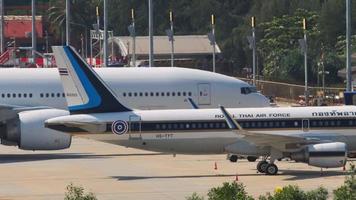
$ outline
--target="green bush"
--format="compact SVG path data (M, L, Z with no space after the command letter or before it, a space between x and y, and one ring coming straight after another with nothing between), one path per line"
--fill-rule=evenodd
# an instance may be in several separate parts
M306 192L302 190L297 186L295 186L289 185L284 187L279 191L275 192L274 196L273 194L267 193L267 195L259 197L259 200L326 200L328 197L328 191L324 188L321 187L317 189Z
M97 199L93 193L84 194L84 188L79 186L74 186L72 182L71 184L66 187L66 191L64 200L97 200Z
M190 196L185 198L187 199L185 200L204 200L204 197L200 196L195 192Z
M246 193L248 192L246 192L243 184L234 182L230 184L230 183L225 182L222 187L212 188L208 193L208 199L211 200L253 200L253 198Z
M335 190L333 191L334 195L334 200L356 200L356 177L355 179L356 170L355 165L351 164L350 175L345 178L344 185L343 185Z

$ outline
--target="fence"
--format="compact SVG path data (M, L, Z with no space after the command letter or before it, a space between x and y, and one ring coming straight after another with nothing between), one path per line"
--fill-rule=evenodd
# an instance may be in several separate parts
M294 102L299 100L304 97L304 91L305 89L303 85L290 84L286 83L267 81L257 80L257 87L264 95L284 99L288 101ZM345 89L343 88L325 87L325 94L322 87L308 87L309 94L312 100L318 97L323 97L330 103L338 103L342 100ZM238 78L250 83L252 83L252 79Z

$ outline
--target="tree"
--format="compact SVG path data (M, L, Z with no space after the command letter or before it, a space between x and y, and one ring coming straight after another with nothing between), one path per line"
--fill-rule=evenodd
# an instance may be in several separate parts
M319 39L320 32L316 24L318 19L317 13L308 11L307 10L297 9L293 15L285 15L281 17L276 17L271 21L260 24L260 27L263 31L262 38L258 44L258 47L264 56L264 65L263 74L268 79L287 81L293 80L301 82L304 76L296 76L295 72L300 72L303 67L302 62L302 58L296 54L300 50L298 39L303 38L302 22L303 18L306 18L308 25L307 32L309 40L308 45L308 54L311 59L307 60L310 67L316 64L315 58L319 53L320 46ZM310 68L309 71L313 71Z
M204 200L204 197L200 196L195 192L190 196L185 198L187 199L185 200Z
M92 25L92 24L96 23L95 17L95 12L96 6L100 6L100 0L90 0L86 1L78 0L71 0L71 20L70 18L71 26L71 43L75 46L79 46L80 36L81 34L85 35L85 26L89 31ZM50 0L49 4L48 15L48 21L49 19L51 29L54 33L57 39L62 37L63 39L65 34L66 18L66 13L65 0L58 1L56 0Z
M253 200L253 198L247 194L243 185L244 184L234 182L232 183L225 182L222 187L218 187L210 189L210 190L208 193L208 199L211 200L228 200L226 199L233 200Z
M66 191L67 190L65 194L65 200L97 200L97 199L93 193L84 194L84 187L74 186L72 182L71 184L66 187Z
M334 190L334 200L351 200L356 199L356 179L355 174L356 176L356 170L355 165L351 165L350 174L350 175L345 178L344 185Z

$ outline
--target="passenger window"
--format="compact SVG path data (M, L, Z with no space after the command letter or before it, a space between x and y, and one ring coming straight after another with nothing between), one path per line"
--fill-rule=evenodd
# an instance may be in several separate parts
M153 92L150 92L150 95L151 97L155 95L154 94Z
M134 94L135 98L137 96L137 92L135 92Z
M5 94L2 94L2 98L5 98Z
M55 96L55 94L53 93L51 93L51 97L54 98Z
M161 92L161 96L165 96L165 93L163 92Z
M256 123L255 122L251 122L251 127L256 127Z
M177 92L177 96L181 96L181 93L179 92Z
M40 93L40 97L43 98L43 93Z
M188 92L188 96L192 96L192 93L190 92Z
M33 95L32 94L31 92L29 95L29 96L31 99Z
M48 98L49 97L49 93L46 93L46 97Z
M18 95L18 98L21 98L22 96L22 94L20 92Z
M172 92L172 96L175 96L175 92Z
M275 121L275 126L278 127L280 126L280 122L278 120L276 123Z
M9 99L11 96L11 94L8 93L7 96Z
M16 94L14 93L12 94L13 98L16 98Z
M23 94L24 98L27 98L27 93L25 93Z
M142 91L141 93L140 91L139 96L142 97L143 95Z
M65 97L65 93L62 93L62 97Z
M124 91L123 96L124 97L126 97L126 93Z
M156 92L156 96L159 96L159 92Z
M61 96L60 93L57 93L57 97L59 98Z
M282 121L281 124L282 127L285 127L286 126L286 122Z
M170 96L170 93L169 92L165 93L168 95L165 96Z
M183 96L186 96L186 92L183 92Z
M273 127L273 122L269 122L269 127Z
M132 95L131 91L130 93L129 91L128 96L131 97Z

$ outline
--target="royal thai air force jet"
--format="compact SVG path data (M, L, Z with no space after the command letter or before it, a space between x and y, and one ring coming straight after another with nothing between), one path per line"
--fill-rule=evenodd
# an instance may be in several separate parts
M51 134L56 135L66 135L65 133L82 136L114 144L140 149L177 154L217 154L228 153L240 155L262 156L262 160L257 165L258 171L271 175L277 174L278 168L275 161L285 158L289 158L298 162L303 162L315 167L329 168L340 167L345 165L348 154L356 151L356 106L313 107L253 108L231 108L227 109L222 105L216 109L149 110L136 110L124 105L121 101L97 74L80 57L71 47L53 47L56 59L60 61L60 74L66 95L70 115L66 115L49 118L44 122L46 128L52 129ZM56 111L48 110L43 112L48 116Z
M95 70L125 106L141 110L154 109L174 109L207 108L217 108L220 102L229 107L262 107L269 106L269 100L261 94L252 86L235 78L215 73L204 71L191 69L170 67L161 67L157 68L96 68ZM33 120L37 117L43 117L42 110L48 108L58 108L57 113L66 113L67 106L63 89L58 72L56 68L39 69L3 68L0 72L0 133L1 143L7 145L18 145L20 149L43 150L51 150L61 149L69 146L70 142L68 137L65 143L54 142L53 138L44 132L24 131L23 124L25 119Z

